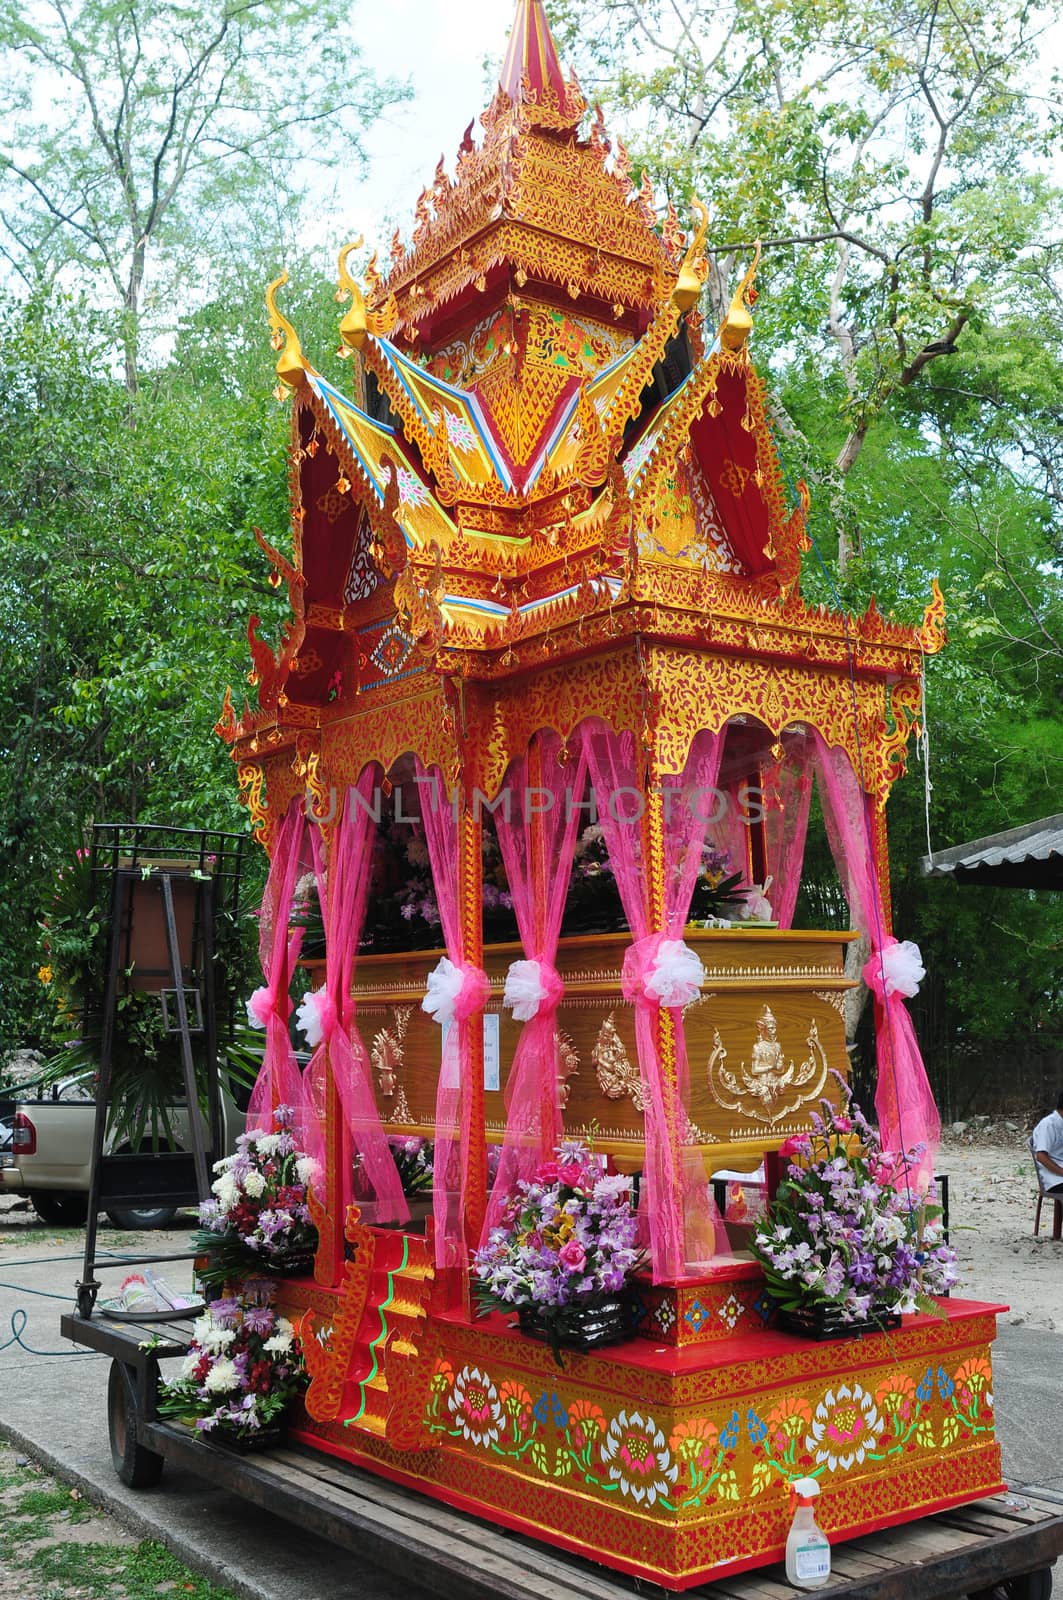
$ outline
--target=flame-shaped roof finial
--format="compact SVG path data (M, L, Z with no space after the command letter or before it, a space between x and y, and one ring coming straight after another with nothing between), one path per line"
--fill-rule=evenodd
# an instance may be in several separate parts
M564 104L568 87L545 12L542 0L518 0L506 54L499 78L499 86L513 103L519 102L523 97L523 87L526 80L536 101L544 98L544 91L552 90L560 104Z

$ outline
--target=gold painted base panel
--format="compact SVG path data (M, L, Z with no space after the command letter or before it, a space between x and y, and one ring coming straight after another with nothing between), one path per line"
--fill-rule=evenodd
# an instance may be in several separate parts
M384 1378L395 1385L386 1422L305 1419L294 1426L295 1438L478 1515L675 1590L780 1559L792 1513L789 1484L811 1473L822 1485L816 1517L835 1541L998 1492L1003 1487L993 1418L991 1356L997 1307L971 1302L942 1302L942 1318L906 1317L901 1329L852 1341L804 1342L769 1328L695 1346L662 1345L641 1339L592 1354L566 1353L560 1370L546 1347L523 1337L498 1314L471 1325L454 1313L430 1316L419 1330L418 1351L386 1364ZM308 1287L305 1304L327 1317L321 1289ZM305 1301L300 1286L291 1286L292 1311Z

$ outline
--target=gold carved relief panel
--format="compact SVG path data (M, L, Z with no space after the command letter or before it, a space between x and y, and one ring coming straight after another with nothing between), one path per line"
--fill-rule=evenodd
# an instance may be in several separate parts
M806 1127L821 1094L836 1101L839 1091L829 1069L847 1074L844 1024L838 1000L852 986L842 972L846 935L766 932L693 932L688 935L708 970L704 995L684 1014L692 1097L688 1109L693 1133L717 1166L757 1163L763 1151ZM598 1147L616 1155L623 1165L641 1166L643 1148L642 1090L635 1045L633 1009L621 997L621 969L628 936L620 934L563 939L557 961L567 989L558 1015L562 1038L560 1094L566 1131L573 1136L593 1131ZM428 974L441 952L362 957L356 973L355 992L360 1030L370 1055L381 1120L399 1132L431 1136L441 1049L440 1029L419 1007ZM505 1132L505 1083L521 1028L500 1005L508 963L522 954L517 944L486 947L483 960L493 987L485 1025L485 1116L489 1141L499 1141Z

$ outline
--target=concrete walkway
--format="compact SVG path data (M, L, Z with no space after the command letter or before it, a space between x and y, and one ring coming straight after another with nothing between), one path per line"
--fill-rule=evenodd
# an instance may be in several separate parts
M0 1433L111 1512L137 1536L159 1538L193 1568L250 1600L427 1600L422 1591L306 1535L297 1526L268 1518L235 1497L211 1491L195 1477L168 1469L157 1489L134 1491L124 1487L113 1472L107 1439L106 1408L107 1359L93 1354L71 1354L57 1331L60 1312L73 1304L73 1284L79 1273L76 1236L29 1225L29 1218L6 1214L0 1214L0 1346L11 1333L11 1316L26 1313L21 1341L0 1350ZM1003 1325L995 1349L995 1394L1006 1480L1063 1500L1063 1460L1060 1456L1058 1418L1063 1409L1060 1334ZM122 1253L186 1248L188 1232L119 1238ZM188 1267L166 1274L175 1287L191 1281ZM1056 1569L1055 1600L1063 1600L1063 1562ZM111 1235L102 1229L100 1249L112 1248Z
M26 1312L22 1341L0 1350L0 1434L107 1510L135 1535L160 1539L187 1564L247 1600L427 1600L422 1591L309 1536L290 1523L269 1519L234 1496L216 1493L197 1478L167 1467L158 1488L134 1491L122 1485L113 1470L107 1438L106 1395L109 1359L95 1354L73 1354L58 1333L60 1311L73 1308L73 1283L80 1273L75 1234L58 1235L54 1230L18 1227L19 1246L0 1245L0 1346L11 1336L11 1315ZM188 1234L121 1236L123 1254L186 1249ZM189 1267L166 1272L174 1287L191 1280ZM7 1215L0 1215L0 1239L11 1237ZM100 1248L109 1248L109 1231L101 1228Z

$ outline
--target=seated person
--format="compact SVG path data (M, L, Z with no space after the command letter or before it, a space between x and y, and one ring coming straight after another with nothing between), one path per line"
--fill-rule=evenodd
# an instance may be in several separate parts
M1043 1170L1037 1175L1045 1193L1063 1198L1063 1090L1061 1090L1057 1103L1057 1109L1043 1118L1035 1127L1032 1137L1032 1146L1035 1160Z

